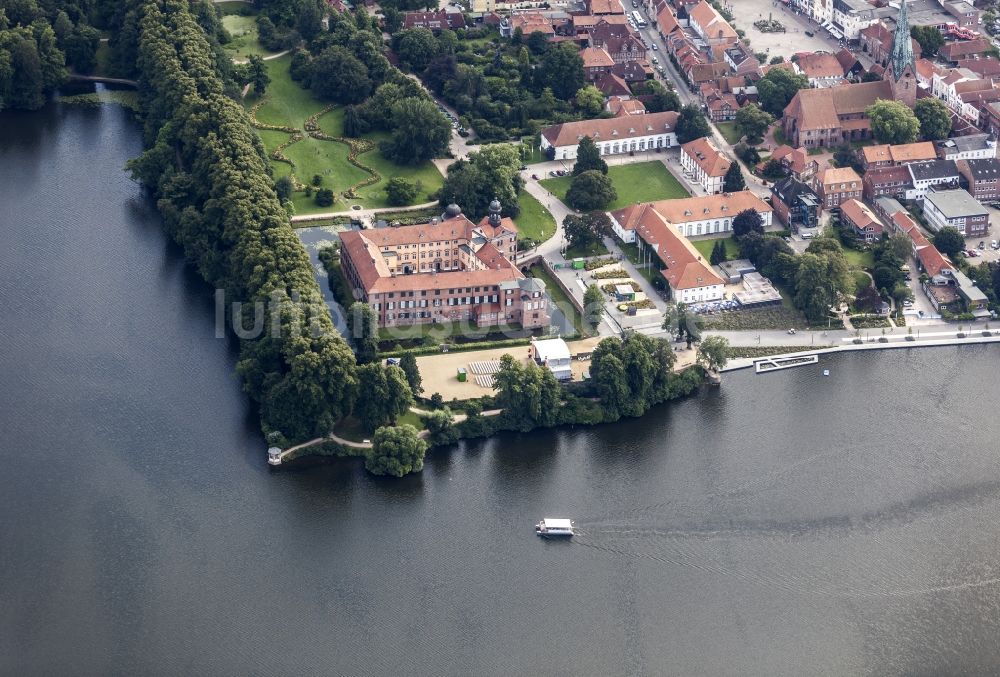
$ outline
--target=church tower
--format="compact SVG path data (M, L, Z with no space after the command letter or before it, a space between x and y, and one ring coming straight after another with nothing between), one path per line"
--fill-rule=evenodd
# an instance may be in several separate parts
M917 84L915 63L908 20L907 0L901 0L888 67L884 77L890 84L894 100L899 101L911 109L915 106Z

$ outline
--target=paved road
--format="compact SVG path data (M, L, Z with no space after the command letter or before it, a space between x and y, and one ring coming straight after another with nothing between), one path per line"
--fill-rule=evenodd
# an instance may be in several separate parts
M392 207L342 211L297 215L292 216L290 220L293 222L304 222L320 220L337 217L349 216L359 220L369 222L373 216L381 213L415 211L429 208L438 205L437 201L424 203L405 207Z

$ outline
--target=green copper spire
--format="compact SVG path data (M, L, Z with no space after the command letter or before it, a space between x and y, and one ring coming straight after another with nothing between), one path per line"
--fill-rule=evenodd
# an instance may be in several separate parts
M908 64L915 73L915 60L912 47L906 0L900 0L900 7L895 30L890 58L890 64L894 79L898 81Z

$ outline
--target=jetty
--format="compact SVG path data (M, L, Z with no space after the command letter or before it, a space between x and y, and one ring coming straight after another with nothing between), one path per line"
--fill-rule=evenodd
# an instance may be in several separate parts
M758 359L754 361L755 373L759 374L818 363L819 359L818 354L807 354L805 355L777 356Z

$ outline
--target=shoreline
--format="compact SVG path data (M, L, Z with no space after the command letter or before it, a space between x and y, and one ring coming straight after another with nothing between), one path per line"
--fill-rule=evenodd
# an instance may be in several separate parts
M948 346L968 344L981 344L1000 343L1000 336L997 332L989 336L983 336L981 330L977 330L977 334L968 334L963 338L942 338L914 340L897 340L899 337L892 337L889 341L859 344L851 342L843 345L804 351L792 352L770 355L766 358L738 358L731 360L721 372L735 371L754 367L756 362L763 359L829 354L855 351Z

